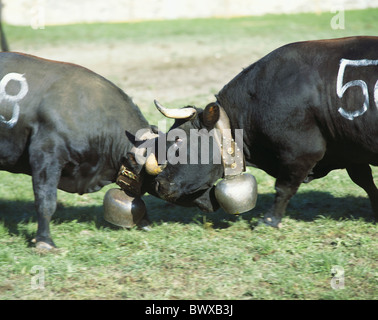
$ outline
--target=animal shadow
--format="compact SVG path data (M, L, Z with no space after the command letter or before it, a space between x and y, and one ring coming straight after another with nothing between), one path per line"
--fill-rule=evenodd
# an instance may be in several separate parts
M292 219L310 222L320 217L324 217L336 220L345 219L363 219L367 221L373 221L370 203L368 197L357 197L351 196L336 198L328 192L309 191L296 194L289 203L285 216ZM211 213L204 213L193 207L181 207L164 201L148 194L143 197L152 226L167 223L175 222L185 224L200 224L211 223L211 227L215 229L229 228L230 224L238 219L249 221L255 218L262 217L265 212L269 210L274 200L274 194L263 194L258 196L257 204L255 208L237 217L226 213L221 209ZM10 234L21 235L30 241L34 238L36 231L28 231L17 226L21 223L36 222L36 215L33 201L12 201L0 199L0 223L4 225ZM58 202L57 209L52 219L53 224L59 224L75 220L79 222L93 222L98 229L106 227L115 228L103 219L103 206L96 201L84 206L68 206Z
M310 222L321 217L335 220L346 219L363 219L367 221L374 221L372 213L372 209L368 197L358 197L350 196L338 198L327 192L314 191L298 192L291 200L286 211L285 217L289 217L296 220ZM200 223L210 222L213 229L221 229L229 227L231 223L239 219L245 220L248 222L255 218L262 218L264 214L269 210L274 201L275 194L270 193L268 194L262 194L258 196L256 207L248 212L242 214L238 217L224 212L221 208L214 212L210 213L203 213L199 209L191 207L185 208L165 202L152 196L145 197L144 200L148 209L148 213L151 220L156 223L178 222L181 223Z

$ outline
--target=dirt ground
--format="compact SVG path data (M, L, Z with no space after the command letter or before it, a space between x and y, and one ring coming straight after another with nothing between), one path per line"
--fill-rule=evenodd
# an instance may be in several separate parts
M264 44L263 38L256 46L256 38L249 41L239 42L206 43L196 40L177 43L168 40L163 42L131 43L132 42L106 44L102 48L94 44L85 43L69 47L39 47L31 49L25 52L46 58L75 63L86 67L98 73L116 84L132 97L149 119L152 112L156 112L153 106L153 100L157 99L162 103L178 107L193 103L201 107L214 100L214 95L229 81L243 69L279 45L274 43ZM12 47L14 51L25 51L21 48Z

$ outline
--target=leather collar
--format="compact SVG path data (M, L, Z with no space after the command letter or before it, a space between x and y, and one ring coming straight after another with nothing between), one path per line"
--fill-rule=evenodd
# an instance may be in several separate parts
M222 159L222 163L224 168L224 177L233 176L239 175L246 170L245 165L244 155L242 151L237 144L237 142L233 139L231 129L230 121L227 114L223 108L219 103L215 103L218 105L220 113L219 119L215 125L216 131L214 136L217 143L220 149Z
M126 166L122 165L121 166L116 181L117 185L121 187L121 189L130 194L134 196L140 196L141 194L141 185L140 178L135 174L132 171L128 170Z

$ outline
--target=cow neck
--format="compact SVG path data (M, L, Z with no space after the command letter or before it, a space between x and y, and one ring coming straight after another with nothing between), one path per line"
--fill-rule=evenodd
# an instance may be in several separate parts
M214 127L217 129L214 134L215 140L218 145L222 159L222 163L224 170L224 178L236 176L240 174L245 171L245 167L244 154L235 141L232 136L230 121L228 116L225 110L217 103L220 113L219 119Z

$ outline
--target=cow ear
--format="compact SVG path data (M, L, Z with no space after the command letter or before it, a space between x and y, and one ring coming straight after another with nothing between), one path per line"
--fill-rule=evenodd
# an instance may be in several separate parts
M153 125L149 126L151 127L151 131L155 134L159 134L159 131L157 126Z
M136 144L136 139L135 135L134 135L128 131L126 129L125 132L127 138L128 138L130 142L134 145Z
M216 123L219 119L220 115L219 105L216 103L211 103L207 105L203 113L202 120L206 128L210 129L214 128L214 127Z

